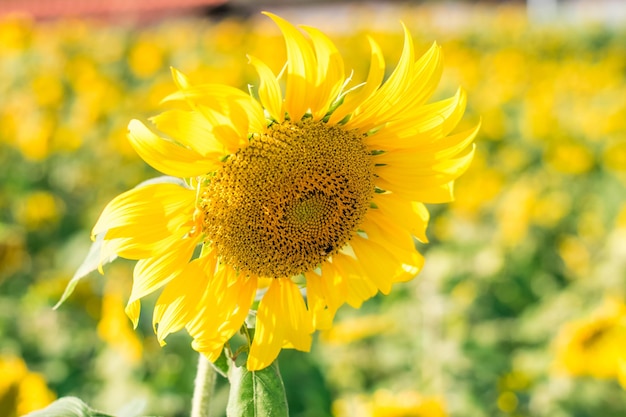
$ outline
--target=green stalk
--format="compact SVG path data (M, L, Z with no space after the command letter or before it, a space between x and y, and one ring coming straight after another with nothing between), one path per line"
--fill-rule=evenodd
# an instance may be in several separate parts
M200 352L199 357L196 377L194 382L195 386L193 395L191 417L210 417L210 406L211 398L213 394L216 382L216 374L206 357Z

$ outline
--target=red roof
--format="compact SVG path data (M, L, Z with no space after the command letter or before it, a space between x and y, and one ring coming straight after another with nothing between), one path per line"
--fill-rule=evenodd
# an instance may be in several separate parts
M213 7L225 4L229 0L0 0L0 16L12 13L25 13L38 19L46 19L62 17L75 17L82 16L103 17L107 18L125 16L144 18L154 16L183 13L204 7Z

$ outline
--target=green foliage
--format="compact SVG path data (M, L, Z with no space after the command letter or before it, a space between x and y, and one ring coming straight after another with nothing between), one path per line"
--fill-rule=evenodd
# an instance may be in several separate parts
M260 371L249 371L244 367L231 366L229 372L230 392L227 410L227 417L259 417L268 416L285 417L289 416L287 400L283 383L277 364L275 363Z
M78 398L72 397L63 397L41 410L30 413L25 417L114 417L91 408Z

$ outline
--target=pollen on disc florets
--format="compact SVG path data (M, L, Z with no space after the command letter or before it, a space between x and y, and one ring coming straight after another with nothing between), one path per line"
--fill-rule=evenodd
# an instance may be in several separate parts
M221 259L242 273L276 278L293 276L315 268L345 245L357 229L370 205L374 189L373 161L362 140L363 135L321 122L306 120L295 122L274 123L263 133L253 135L248 146L231 155L219 170L209 177L201 196L200 206L204 214L203 230L208 244L214 245Z

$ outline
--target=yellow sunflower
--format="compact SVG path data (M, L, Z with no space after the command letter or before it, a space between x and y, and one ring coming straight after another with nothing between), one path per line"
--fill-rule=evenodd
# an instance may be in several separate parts
M607 297L604 301L590 316L569 322L562 326L555 340L555 358L554 367L557 372L573 376L590 376L601 379L606 378L617 378L624 381L626 358L626 304L617 298Z
M117 255L138 261L134 269L133 286L126 312L136 325L139 317L141 298L161 289L152 320L161 344L168 334L185 328L193 338L192 347L214 362L230 338L242 327L252 308L255 329L247 359L248 370L259 370L271 364L283 347L309 351L313 331L329 327L336 311L344 302L356 307L379 291L388 294L393 283L412 279L422 267L423 259L414 247L414 237L425 243L429 214L423 203L450 202L453 182L469 166L473 155L473 140L479 127L450 135L464 113L467 98L461 89L454 97L426 105L438 84L442 69L441 48L435 44L422 56L416 59L410 33L405 29L404 47L397 67L383 84L385 68L381 50L371 39L371 65L366 81L355 85L345 72L343 60L334 44L318 29L303 26L302 31L280 17L265 12L280 27L286 43L287 65L279 77L258 58L248 57L260 77L256 98L233 87L213 84L194 85L181 73L173 69L173 79L179 90L163 100L172 107L145 123L133 119L129 125L129 141L143 160L165 174L186 180L148 183L119 195L106 206L91 235L103 241L101 260Z

